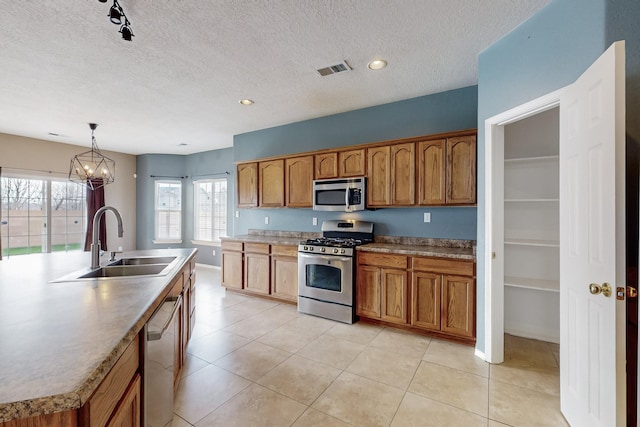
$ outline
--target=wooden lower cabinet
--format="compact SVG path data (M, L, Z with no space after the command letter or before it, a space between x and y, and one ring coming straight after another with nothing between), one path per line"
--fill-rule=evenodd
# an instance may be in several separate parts
M271 245L271 295L291 301L297 301L298 291L298 270L297 249L295 246L283 245Z
M356 293L356 315L395 323L406 324L408 320L407 313L407 257L398 255L388 255L369 253L359 253L358 258Z
M5 421L4 423L0 423L0 426L5 427L78 427L78 410L70 410L68 411L60 412L49 414Z
M246 291L255 294L268 296L277 299L290 302L297 302L298 292L298 276L297 245L258 243L246 241L242 242L236 241L222 241L222 285L229 289ZM237 252L238 248L243 248L244 252Z
M468 338L475 338L475 266L473 262L457 260L420 257L413 257L411 281L412 299L411 325L419 328L442 332L454 336Z
M109 427L140 427L142 401L141 403L141 376L138 374L131 383L123 398L115 412L113 417L108 424Z
M221 281L222 285L228 288L239 289L243 289L243 271L244 273L243 262L244 258L243 253L243 242L225 241L222 244L222 253L221 257L222 273Z
M268 295L270 292L270 258L269 254L270 248L270 244L252 243L245 243L244 266L244 289L248 291Z

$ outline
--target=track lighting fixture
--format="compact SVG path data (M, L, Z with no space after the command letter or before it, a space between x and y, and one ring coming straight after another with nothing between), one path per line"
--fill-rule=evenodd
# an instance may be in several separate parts
M131 41L134 35L131 28L130 23L118 1L114 0L108 14L109 18L112 23L117 25L121 25L119 31L122 35L122 38L127 41ZM106 3L108 0L97 0L102 3Z

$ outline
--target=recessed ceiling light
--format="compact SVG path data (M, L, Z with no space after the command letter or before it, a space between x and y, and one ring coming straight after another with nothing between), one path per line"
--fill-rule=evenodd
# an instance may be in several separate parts
M245 106L249 106L254 104L254 101L250 99L243 99L239 101L240 104Z
M379 70L385 68L388 64L386 60L380 59L372 61L368 64L368 68L372 70Z

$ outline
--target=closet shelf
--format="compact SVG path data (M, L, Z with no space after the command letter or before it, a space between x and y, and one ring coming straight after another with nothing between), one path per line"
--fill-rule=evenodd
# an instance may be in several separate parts
M504 159L505 164L529 163L535 163L549 161L559 160L559 155L553 155L549 156L526 157L508 159Z
M506 203L517 203L526 202L524 203L533 202L539 202L552 203L559 202L559 198L508 198L503 200Z
M509 276L504 276L504 285L507 286L512 287L529 289L552 292L559 292L560 289L558 280L551 280L528 278Z
M559 241L549 240L524 239L513 239L505 238L504 243L506 245L516 245L529 246L550 247L559 247Z

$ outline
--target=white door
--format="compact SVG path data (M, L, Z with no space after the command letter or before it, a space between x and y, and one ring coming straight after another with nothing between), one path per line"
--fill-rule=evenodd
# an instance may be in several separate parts
M609 427L626 425L625 368L625 336L624 301L616 301L616 286L625 286L625 224L624 220L625 136L624 42L616 42L572 85L561 95L560 108L560 301L561 308L560 333L561 410L572 426L596 426ZM605 296L601 290L604 284L611 286L611 296Z

